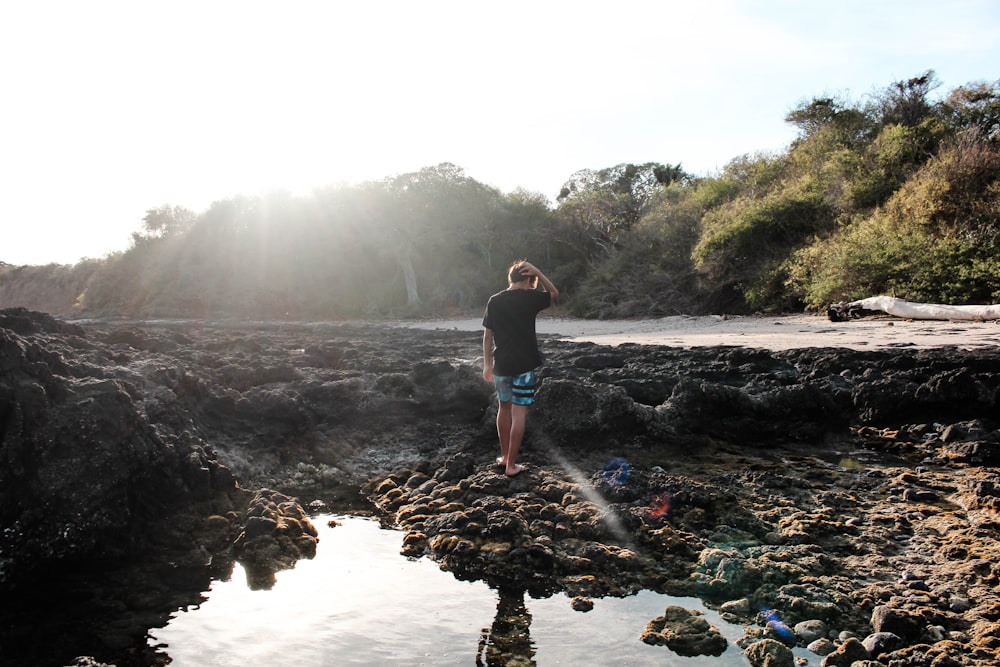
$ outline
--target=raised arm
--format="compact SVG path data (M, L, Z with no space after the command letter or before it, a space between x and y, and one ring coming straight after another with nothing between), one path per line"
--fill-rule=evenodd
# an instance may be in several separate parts
M543 288L550 293L553 301L557 299L559 295L559 291L549 279L535 266L528 262L524 262L521 266L522 270L530 275L537 276Z

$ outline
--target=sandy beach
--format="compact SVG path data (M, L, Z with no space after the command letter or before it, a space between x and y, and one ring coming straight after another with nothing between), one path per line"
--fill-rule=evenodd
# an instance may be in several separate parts
M675 347L695 347L725 345L780 350L814 347L835 347L859 350L897 348L933 348L949 346L971 349L1000 345L1000 324L996 321L961 321L909 320L892 317L871 317L844 322L832 322L824 315L801 314L772 316L674 316L656 319L634 320L589 320L555 317L538 317L537 330L540 335L556 336L570 341L589 342L613 346L629 343L663 345ZM399 322L399 326L426 329L474 331L483 329L479 317L416 322Z

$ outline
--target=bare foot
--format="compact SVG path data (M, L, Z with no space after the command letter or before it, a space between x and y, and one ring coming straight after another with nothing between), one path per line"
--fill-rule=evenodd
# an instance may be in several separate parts
M516 463L513 467L507 467L505 472L506 476L510 477L514 477L528 469L527 467Z
M502 457L497 457L496 461L496 465L499 467L506 468L506 462L505 458L501 456Z

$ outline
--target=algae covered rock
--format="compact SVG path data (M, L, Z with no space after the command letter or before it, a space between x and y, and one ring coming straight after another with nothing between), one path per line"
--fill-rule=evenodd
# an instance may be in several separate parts
M744 651L744 655L753 667L794 667L794 656L790 648L780 641L773 639L765 639L749 644Z
M663 615L651 620L640 637L643 642L654 645L664 645L679 655L687 657L702 655L719 656L726 650L728 643L715 626L710 625L700 612L686 609L678 606L668 606Z

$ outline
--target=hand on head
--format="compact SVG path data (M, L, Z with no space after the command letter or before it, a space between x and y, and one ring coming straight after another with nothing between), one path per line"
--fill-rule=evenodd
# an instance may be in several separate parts
M521 260L511 265L508 274L508 280L511 285L524 282L529 282L531 287L534 288L542 274L534 265L525 260Z

